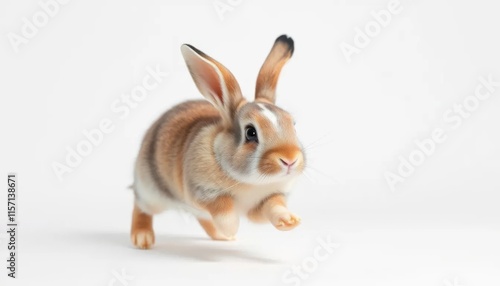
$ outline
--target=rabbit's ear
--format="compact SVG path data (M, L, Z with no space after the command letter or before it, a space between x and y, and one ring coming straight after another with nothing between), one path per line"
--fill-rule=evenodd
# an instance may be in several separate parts
M189 71L197 87L204 97L210 101L220 112L226 124L231 124L239 104L244 100L238 83L230 71L221 64L201 51L190 45L185 44L181 46L181 50Z
M276 97L276 87L279 76L283 66L291 57L294 51L294 40L286 35L282 35L277 38L270 52L261 68L257 79L255 99L258 100L263 100L271 103L275 103Z

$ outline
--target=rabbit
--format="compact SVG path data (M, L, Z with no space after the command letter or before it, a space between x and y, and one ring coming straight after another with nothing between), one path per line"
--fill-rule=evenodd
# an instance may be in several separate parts
M203 52L188 44L182 44L181 51L194 82L205 100L193 100L178 104L162 115L149 129L144 138L135 164L133 189L134 193L134 205L131 229L131 240L136 247L144 249L152 248L155 239L152 223L153 216L169 209L181 208L193 214L209 237L215 240L234 240L238 229L240 215L245 215L253 222L269 222L280 231L290 230L299 225L301 219L287 208L286 201L292 185L305 169L305 156L303 148L297 137L294 120L288 112L275 105L277 81L283 66L291 57L294 51L294 41L285 34L277 38L259 72L256 85L255 100L251 103L243 97L238 83L232 73L224 66Z

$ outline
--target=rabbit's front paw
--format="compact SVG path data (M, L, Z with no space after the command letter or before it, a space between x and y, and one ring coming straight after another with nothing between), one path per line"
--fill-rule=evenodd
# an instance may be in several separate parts
M281 208L278 209L274 210L271 215L271 223L278 229L282 231L285 231L290 230L294 228L300 224L301 218L291 212L287 209Z

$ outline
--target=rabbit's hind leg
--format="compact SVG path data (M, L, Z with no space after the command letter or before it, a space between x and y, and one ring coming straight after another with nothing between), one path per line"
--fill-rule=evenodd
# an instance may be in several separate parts
M137 247L143 249L148 249L152 247L155 241L155 237L153 229L153 216L143 212L134 202L133 216L132 214L131 237L132 243Z

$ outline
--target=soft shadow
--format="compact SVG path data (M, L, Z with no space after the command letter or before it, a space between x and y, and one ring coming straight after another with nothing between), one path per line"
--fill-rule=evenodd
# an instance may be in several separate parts
M152 249L146 250L136 249L130 241L128 233L102 233L80 233L71 235L76 236L81 240L98 244L105 244L111 248L120 248L143 253L144 255L161 256L167 256L183 258L199 261L210 261L215 262L223 260L231 259L251 261L260 263L277 264L283 263L282 261L270 258L254 255L242 249L243 248L249 249L251 246L241 244L236 241L214 241L208 238L182 236L160 235L156 235L156 241L155 245ZM75 236L71 239L75 240Z

